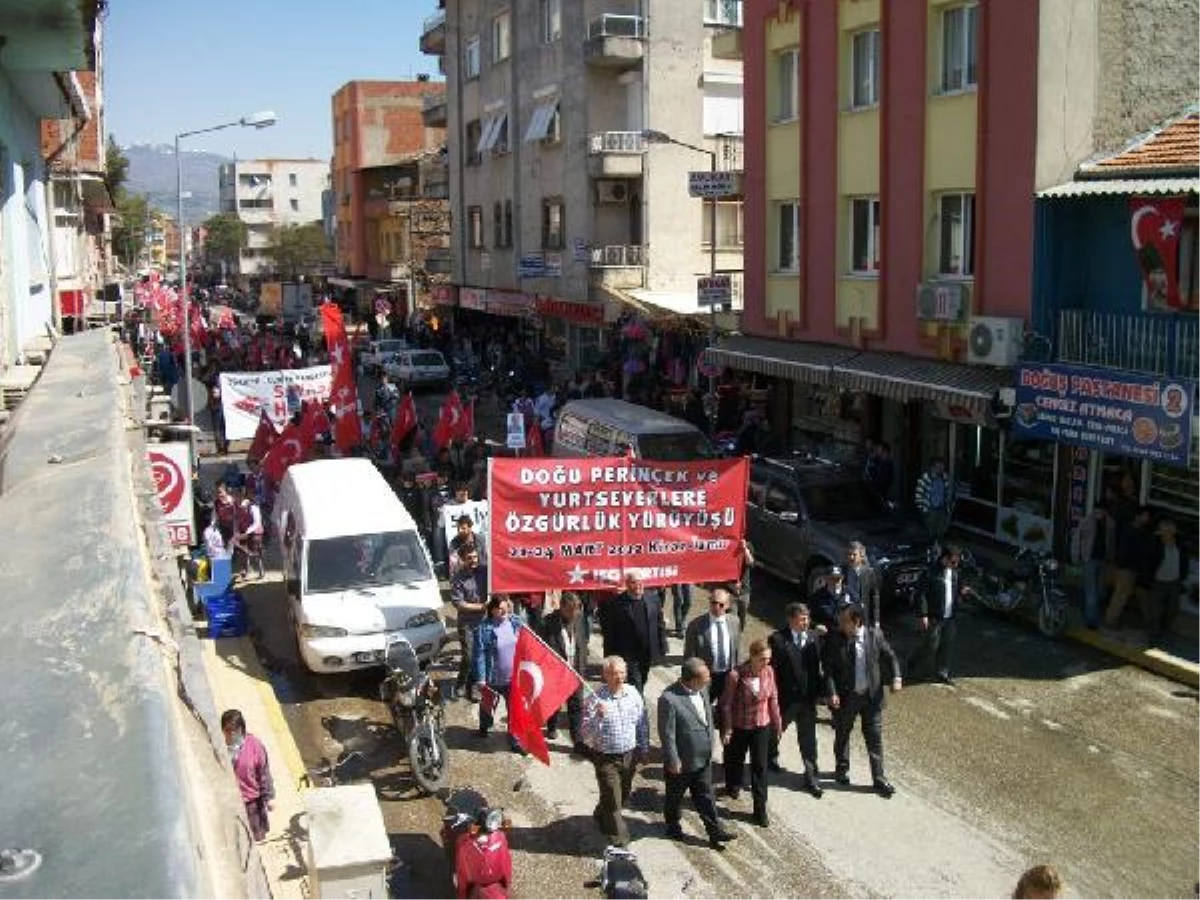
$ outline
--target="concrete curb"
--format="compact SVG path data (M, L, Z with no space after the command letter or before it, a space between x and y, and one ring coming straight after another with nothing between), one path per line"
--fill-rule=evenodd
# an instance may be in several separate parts
M1106 637L1101 633L1084 628L1072 628L1067 631L1064 636L1122 659L1130 663L1169 679L1196 688L1200 688L1200 666L1153 648L1145 648L1133 647L1121 641Z

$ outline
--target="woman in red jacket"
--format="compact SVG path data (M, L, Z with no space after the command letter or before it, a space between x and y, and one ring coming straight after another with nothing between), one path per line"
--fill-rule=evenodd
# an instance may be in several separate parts
M221 725L253 837L256 842L264 840L269 830L268 811L273 810L274 790L267 752L260 740L246 732L246 725L242 713L234 708L222 713Z
M765 639L757 639L749 645L749 659L730 672L720 701L726 790L732 800L740 796L746 752L749 750L754 823L762 827L769 826L767 807L767 765L772 736L777 740L783 730L769 644Z

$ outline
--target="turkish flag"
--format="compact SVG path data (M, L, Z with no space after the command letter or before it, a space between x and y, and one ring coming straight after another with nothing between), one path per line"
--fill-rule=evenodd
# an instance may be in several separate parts
M472 438L476 434L475 419L475 399L471 398L469 405L465 408L462 429L462 436L464 440Z
M1178 310L1183 306L1178 279L1178 251L1185 207L1185 199L1177 197L1132 197L1130 201L1131 219L1131 236L1139 265L1146 285L1146 310Z
M439 450L443 448L452 440L456 438L465 438L466 415L457 391L452 390L442 405L438 421L433 433L433 438L435 445Z
M279 485L289 466L303 461L306 452L304 428L290 421L280 435L275 443L262 459L262 472L272 485Z
M261 460L276 442L279 436L270 418L264 409L260 411L260 419L251 445L246 454L247 460Z
M329 418L320 402L315 400L308 400L303 402L299 429L304 456L314 446L321 435L330 433L332 427Z
M583 683L582 677L526 626L519 633L512 663L512 677L508 698L508 725L510 735L529 752L549 766L549 755L542 731L546 722Z
M545 456L545 449L539 421L535 418L528 426L526 436L526 447L529 456Z
M331 409L334 418L333 433L335 442L340 449L347 452L363 443L362 425L358 410L358 395L352 358L340 307L333 303L325 303L320 308L323 326L323 332L329 352L331 371Z
M399 447L409 433L416 429L418 418L414 399L410 390L404 397L398 407L391 434L391 444L395 447Z

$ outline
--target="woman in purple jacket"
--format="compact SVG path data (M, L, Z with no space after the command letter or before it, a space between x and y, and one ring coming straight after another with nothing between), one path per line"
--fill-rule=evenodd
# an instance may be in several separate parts
M260 740L246 732L246 726L242 713L234 708L222 713L221 725L247 815L254 841L263 841L269 830L268 811L273 810L274 788L266 749Z

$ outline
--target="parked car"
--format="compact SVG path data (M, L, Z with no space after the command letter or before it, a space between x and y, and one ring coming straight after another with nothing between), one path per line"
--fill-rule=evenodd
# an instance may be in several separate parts
M552 451L555 457L576 458L595 456L620 456L629 448L638 458L660 461L693 461L713 458L716 454L709 439L694 425L659 411L614 398L596 398L570 401L562 409L557 418Z
M361 354L360 361L364 371L368 374L376 375L385 370L386 366L394 361L398 354L410 348L406 340L400 339L383 339L368 342L366 349Z
M881 576L881 606L909 601L921 582L927 567L928 536L916 517L898 511L862 481L860 471L824 460L807 457L785 458L752 457L747 510L747 536L753 545L756 565L788 581L801 585L806 597L819 587L830 567L843 564L847 543L856 540L866 545L869 562Z
M389 363L385 364L384 371L398 383L406 387L429 386L446 386L449 382L451 373L450 368L440 351L425 349L413 349L402 351L394 355Z

